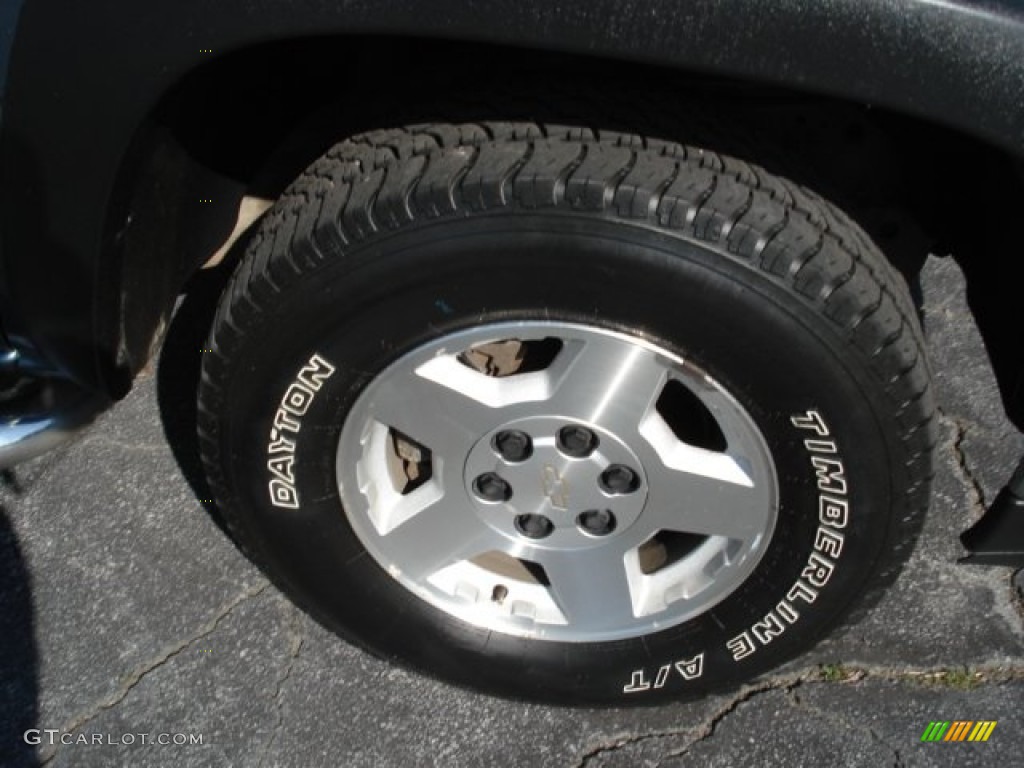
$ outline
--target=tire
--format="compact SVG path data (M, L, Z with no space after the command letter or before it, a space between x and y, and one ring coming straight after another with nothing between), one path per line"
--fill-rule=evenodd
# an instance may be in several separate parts
M242 547L295 601L340 635L379 655L451 682L499 695L570 704L647 704L693 697L749 679L806 650L857 605L865 608L893 578L912 547L928 502L936 423L920 331L904 282L856 225L817 196L733 158L640 137L530 124L427 125L360 135L335 146L290 187L261 225L219 305L201 377L199 428L204 462L219 507Z

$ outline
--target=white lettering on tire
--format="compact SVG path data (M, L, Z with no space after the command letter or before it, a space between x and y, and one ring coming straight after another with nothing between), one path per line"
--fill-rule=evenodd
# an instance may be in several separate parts
M294 438L301 429L301 417L306 414L323 384L335 372L335 367L318 354L314 354L307 364L303 366L286 390L273 419L267 451L268 457L266 466L271 476L268 485L271 503L278 507L294 509L299 508L299 498L295 483L294 469L296 442ZM286 436L286 432L291 433L291 437Z
M679 660L668 664L662 665L658 670L654 679L653 689L660 689L666 684L673 668L684 681L691 681L700 678L703 673L703 667L704 653L702 652L692 658ZM642 668L631 671L630 680L623 688L623 693L634 693L647 691L652 689L652 685L646 675L646 670Z
M844 546L844 535L840 531L847 526L849 513L847 476L837 443L822 415L815 409L790 417L794 427L814 435L803 441L812 468L815 473L818 495L819 526L816 531L812 551L796 582L789 588L784 599L747 630L727 641L726 646L735 662L753 655L760 647L768 645L799 620L798 601L807 604L814 603L819 592L831 579Z

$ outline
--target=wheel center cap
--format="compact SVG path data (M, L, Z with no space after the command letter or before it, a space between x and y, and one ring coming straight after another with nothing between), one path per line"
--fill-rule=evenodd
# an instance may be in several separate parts
M464 475L465 489L485 523L510 538L543 548L576 549L596 546L628 530L640 516L647 499L647 480L637 455L623 440L600 426L566 417L544 415L510 421L476 441L467 458Z

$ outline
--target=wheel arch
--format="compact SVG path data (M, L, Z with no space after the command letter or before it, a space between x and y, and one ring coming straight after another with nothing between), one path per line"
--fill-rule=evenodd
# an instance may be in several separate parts
M92 388L122 394L145 359L183 280L229 231L244 185L258 181L273 188L277 174L320 146L290 142L297 124L277 125L255 156L229 158L203 151L224 146L244 127L244 109L232 119L210 120L206 107L227 115L239 100L223 102L203 80L212 74L238 73L238 62L261 60L266 72L294 73L327 65L350 84L332 99L343 104L359 88L375 94L379 115L400 76L377 78L385 58L414 36L423 61L461 45L471 65L541 60L572 61L579 71L616 69L627 77L648 72L677 73L706 85L739 84L746 95L764 89L787 96L812 94L817 112L833 114L835 105L890 105L926 119L900 124L926 127L931 145L959 144L998 160L1019 153L1024 124L1018 105L1024 70L1024 19L1005 2L983 11L958 3L836 3L826 6L732 0L726 3L561 3L504 3L489 9L454 0L426 16L416 3L396 1L352 6L225 2L132 3L103 0L85 7L52 0L33 0L24 7L11 63L2 148L5 322L15 337L31 337L58 369ZM974 135L969 139L927 121L963 128ZM55 292L52 274L69 275ZM450 82L458 73L433 70ZM228 78L221 83L230 89L242 81ZM279 112L284 100L263 104ZM181 231L199 234L181 241Z

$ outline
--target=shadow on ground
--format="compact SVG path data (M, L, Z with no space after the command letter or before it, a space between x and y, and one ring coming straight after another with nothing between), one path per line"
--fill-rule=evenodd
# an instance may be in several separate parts
M0 505L0 583L3 587L0 591L0 742L3 746L3 764L9 768L38 765L34 748L27 744L24 737L26 730L38 728L38 658L34 633L34 613L31 594L31 581L17 536L8 518L8 512L4 505ZM0 474L0 485L6 494L21 495L21 488L13 472L8 469Z

